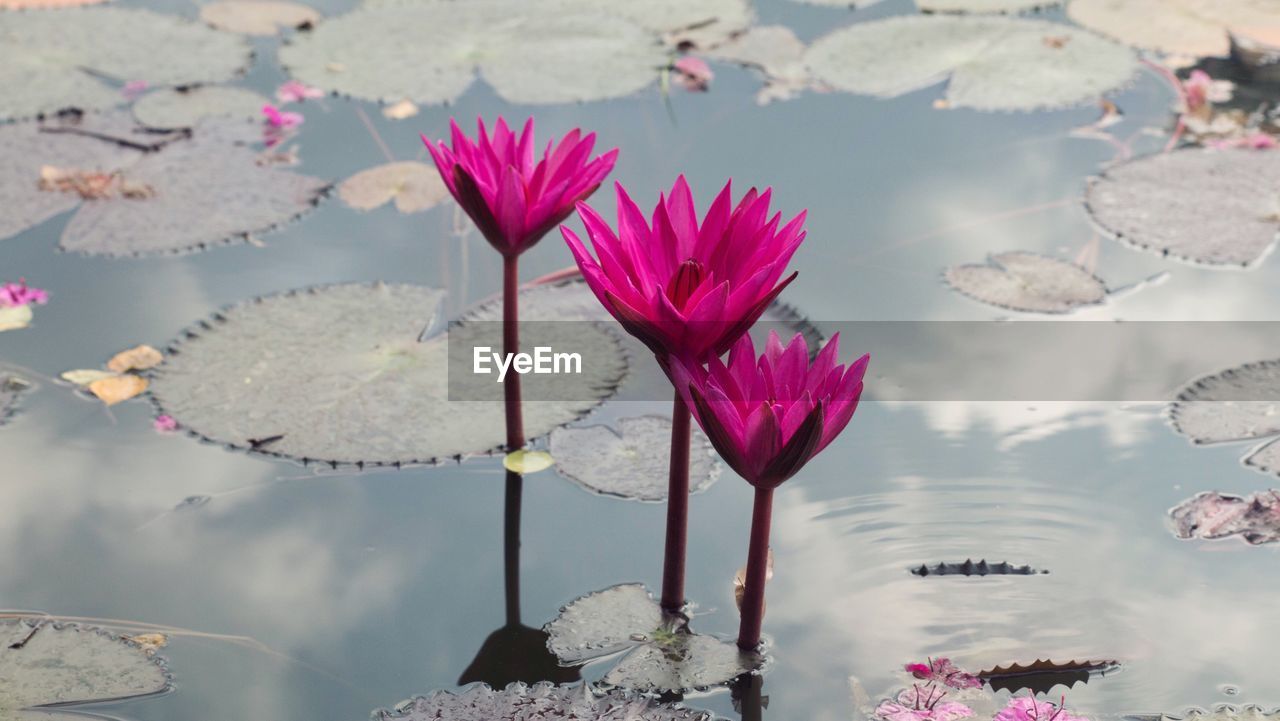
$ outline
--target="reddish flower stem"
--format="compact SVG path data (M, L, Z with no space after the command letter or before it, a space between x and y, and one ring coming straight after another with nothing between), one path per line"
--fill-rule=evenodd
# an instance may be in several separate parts
M520 601L520 552L521 542L520 535L523 480L521 474L507 470L504 501L504 590L507 626L517 626L521 624Z
M665 611L673 613L681 611L685 604L684 583L686 555L689 493L689 465L691 434L691 414L678 391L674 399L673 406L665 549L661 604Z
M755 493L749 551L743 599L740 607L741 619L737 645L746 652L755 650L760 642L764 608L765 586L767 572L773 489L757 487Z
M518 256L513 254L503 256L503 353L508 358L519 352L518 299ZM525 443L522 415L522 402L520 373L508 373L504 381L505 416L507 433L507 450L510 452L522 449Z

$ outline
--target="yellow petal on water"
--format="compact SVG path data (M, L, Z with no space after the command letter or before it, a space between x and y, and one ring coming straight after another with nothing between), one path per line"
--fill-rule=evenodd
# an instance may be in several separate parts
M0 332L24 328L28 326L33 318L33 314L29 305L19 305L21 306L0 307Z
M548 453L540 451L529 451L519 450L508 454L504 457L503 464L507 470L523 474L530 474L545 470L555 464L552 456Z
M153 654L159 649L167 645L168 640L166 634L156 633L151 633L132 636L126 636L127 639L139 645L144 652L149 655Z
M80 386L87 386L97 381L115 377L120 374L115 372L92 369L77 369L64 372L59 376L64 380Z
M418 114L419 110L418 106L409 100L405 99L382 109L382 113L387 119L400 120L412 117Z
M735 603L740 610L745 591L746 578L747 570L745 565L736 572L734 580L734 585ZM765 578L766 584L773 576L774 557L770 546L767 553L766 571Z
M147 380L139 376L128 374L105 378L94 381L88 385L88 389L108 406L133 398L146 390L149 384Z
M142 370L151 368L163 361L163 355L153 347L144 344L119 353L110 359L107 364L108 369L118 374L133 370Z

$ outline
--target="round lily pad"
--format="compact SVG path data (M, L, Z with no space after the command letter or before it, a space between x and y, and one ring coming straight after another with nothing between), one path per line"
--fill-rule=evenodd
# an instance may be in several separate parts
M1087 210L1102 229L1123 242L1168 256L1210 266L1249 267L1263 258L1275 244L1280 225L1280 167L1277 156L1254 150L1191 148L1139 158L1111 168L1089 183L1085 197Z
M393 201L398 212L407 214L425 211L433 207L451 196L435 167L421 162L413 161L403 161L383 164L359 172L342 182L338 187L338 195L343 202L354 209L368 211Z
M983 110L1027 110L1064 107L1092 101L1127 84L1139 68L1135 55L1124 46L1071 26L1034 19L945 15L900 16L852 25L814 41L806 55L806 62L816 78L839 90L891 98L949 80L945 97L950 107L968 107Z
M670 459L671 419L662 415L619 419L617 430L601 425L577 428L560 428L553 431L549 439L550 451L559 473L594 493L632 500L655 502L665 501L668 494L668 466ZM691 493L699 493L710 487L718 478L721 470L710 442L699 430L693 432L689 474Z
M196 125L205 117L217 117L258 121L262 116L261 108L272 101L244 88L224 86L197 86L188 88L168 89L152 92L135 102L132 109L135 119L144 126L163 129L188 128Z
M177 17L140 9L105 7L91 7L50 12L0 13L0 121L25 118L73 107L86 110L105 109L125 101L119 87L104 80L144 81L151 86L215 83L230 80L249 66L251 50L244 40Z
M217 0L201 6L200 16L206 23L220 30L258 36L275 36L282 30L291 29L313 25L321 20L320 12L304 4L279 0Z
M117 700L160 693L169 688L170 678L161 660L147 653L137 644L105 631L43 620L2 620L0 624L0 720L47 718L42 714L21 715L20 710L51 705L70 705Z
M1056 5L1062 0L916 0L916 7L925 12L964 13L1010 13ZM877 3L882 0L796 0L808 4L853 7L866 7Z
M718 45L704 54L710 58L738 64L752 69L763 76L765 84L763 89L757 93L757 103L763 104L792 97L811 85L812 81L803 60L806 46L791 29L783 26L756 26L736 35L728 41Z
M659 37L652 31L623 16L555 0L474 0L464 3L441 0L405 0L364 5L294 39L280 51L280 59L294 78L325 90L373 101L396 102L406 99L423 104L440 104L454 101L471 85L477 72L506 100L517 103L558 103L605 99L628 95L652 83L668 59Z
M944 275L946 282L957 291L983 303L1021 312L1066 313L1084 306L1101 304L1107 298L1108 292L1104 282L1082 267L1062 260L1034 253L1015 251L992 256L988 263L960 265L947 269Z
M645 588L638 584L621 584L586 595L565 606L558 617L546 625L548 647L563 663L574 664L626 652L603 678L604 684L644 692L687 692L725 684L745 674L758 671L765 661L760 655L741 652L735 644L692 632L683 616L665 614Z
M1181 55L1202 56L1222 56L1229 52L1228 31L1233 28L1280 26L1280 6L1267 0L1073 0L1068 5L1068 16L1077 23L1136 47Z
M437 312L444 293L424 286L380 284L323 286L264 297L232 307L193 328L166 353L166 361L155 370L151 391L161 411L197 436L240 449L307 462L366 465L395 465L424 463L492 451L505 442L502 402L449 399L481 397L481 391L500 384L480 375L448 381L449 343L446 335L419 342L419 336ZM614 392L627 367L616 337L602 327L574 322L572 341L578 351L601 362L585 364L581 375L527 375L522 379L526 397L567 398L524 403L524 423L527 436L536 438L587 413ZM554 303L556 287L527 290L521 297L521 315L536 320L541 302Z
M1170 419L1176 431L1191 438L1196 445L1222 442L1272 440L1247 452L1243 460L1246 465L1263 472L1280 472L1280 400L1280 359L1246 364L1198 379L1181 390L1169 410Z
M458 692L439 691L402 702L393 710L386 709L375 711L371 717L377 721L544 721L557 719L580 721L714 721L715 717L708 713L659 702L650 698L616 692L597 694L584 685L558 686L542 683L531 686L515 682L502 691L497 691L484 684L474 684Z

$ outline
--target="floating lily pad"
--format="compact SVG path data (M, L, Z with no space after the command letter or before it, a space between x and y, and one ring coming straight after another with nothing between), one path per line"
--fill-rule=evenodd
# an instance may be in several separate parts
M1211 709L1193 708L1177 713L1147 714L1133 714L1125 717L1137 721L1280 721L1280 709L1268 710L1255 705L1238 706L1227 704L1220 704Z
M258 36L274 36L285 30L314 25L322 19L320 13L307 5L280 0L219 0L201 6L200 16L203 21L220 30Z
M762 75L766 85L757 95L757 103L762 104L790 98L812 85L812 79L804 62L805 44L797 38L792 30L783 26L761 26L751 28L733 37L728 41L706 52L707 57L749 67Z
M1234 28L1280 26L1280 7L1268 0L1072 0L1068 6L1068 16L1077 23L1136 47L1176 54L1196 56L1225 55L1229 52L1228 31Z
M420 212L432 208L451 196L435 167L421 162L403 161L379 165L357 173L338 185L338 193L342 201L354 209L368 211L393 201L397 210L404 214Z
M1245 497L1214 492L1203 492L1169 510L1176 537L1183 539L1220 539L1238 535L1251 546L1280 541L1280 490L1268 490Z
M619 419L617 431L607 426L556 429L550 436L550 451L559 473L594 493L634 500L659 502L667 499L671 425L670 418L658 416ZM691 494L705 491L719 477L720 467L709 441L700 431L693 432L689 474Z
M999 666L977 673L978 677L989 684L994 691L1007 690L1014 694L1024 690L1034 693L1047 693L1055 686L1060 684L1069 688L1079 682L1087 682L1093 675L1104 675L1120 668L1119 661L1110 660L1054 662L1048 659L1038 659L1029 664L1012 663L1006 666Z
M1280 434L1280 359L1247 364L1198 379L1180 391L1170 406L1169 413L1174 429L1199 444L1276 439ZM1243 460L1246 465L1263 472L1280 472L1280 441L1271 440L1247 452Z
M160 693L169 688L169 677L162 663L136 643L104 631L46 621L9 620L0 622L0 720L11 721L55 718L45 714L42 707L54 705L60 706L125 699ZM20 713L23 709L40 710L38 714ZM81 717L57 715L56 719Z
M1056 5L1062 0L915 0L919 9L926 12L974 13L1009 13ZM806 4L861 8L876 4L882 0L796 0Z
M550 0L475 0L463 3L440 0L403 0L368 4L329 21L281 49L279 57L294 78L329 91L373 101L396 102L407 99L421 104L441 104L456 100L479 74L506 100L516 103L558 103L605 99L628 95L652 83L668 59L658 34L620 14L613 14L579 3ZM631 8L644 8L647 4L631 3Z
M649 698L615 692L597 695L584 685L558 686L542 683L532 686L516 683L509 686L503 691L496 691L484 684L473 685L458 692L440 691L403 702L393 710L378 710L371 715L377 721L438 721L551 721L555 719L582 721L714 721L715 717L706 712L690 710L677 705L664 704Z
M1247 149L1212 149L1190 148L1141 158L1113 167L1090 183L1085 195L1087 209L1100 227L1123 242L1172 257L1213 266L1252 266L1270 251L1280 230L1280 196L1274 190L1280 186L1280 164L1273 155Z
M0 426L4 426L16 411L20 398L31 389L31 384L16 372L0 367Z
M691 632L684 617L665 614L641 584L622 584L586 595L565 606L558 617L546 625L548 647L564 664L574 664L626 652L603 678L604 684L644 692L683 692L723 685L744 674L758 671L764 662L760 656L741 652L735 644Z
M946 97L949 107L968 107L983 110L1028 110L1069 106L1094 101L1102 94L1119 89L1130 81L1139 66L1132 51L1118 44L1070 26L1038 20L1015 18L936 15L895 17L857 24L838 30L812 43L805 60L816 78L839 90L891 98L948 80Z
M261 108L272 101L244 88L224 86L197 86L192 88L168 89L153 92L136 101L132 109L135 120L147 127L168 129L193 127L206 117L217 117L258 121L262 116Z
M1038 570L1028 565L1015 566L1007 562L989 563L984 559L977 562L968 559L961 563L952 563L944 562L932 565L923 564L910 570L912 574L920 577L957 575L966 576L1010 575L1028 575L1047 574L1047 571Z
M201 24L140 9L112 8L81 8L56 12L0 13L0 121L30 117L73 107L88 110L111 108L125 101L118 87L103 80L109 78L119 82L144 81L153 86L224 82L233 78L249 65L250 49L245 40L216 31Z
M503 403L449 399L478 397L491 386L502 389L491 377L477 376L448 380L449 347L446 335L419 343L418 337L438 311L443 292L417 285L349 284L306 289L258 299L234 306L195 326L166 353L166 361L156 369L151 391L162 411L198 436L233 447L308 462L366 465L394 465L422 463L492 451L505 443ZM582 375L526 375L523 379L526 400L541 397L567 400L527 402L523 408L526 436L536 438L587 413L612 394L625 373L626 362L615 336L599 325L571 323L573 350L597 361L583 364ZM560 287L576 293L576 284L535 288L521 294L521 313L530 320L547 319L541 305L554 306Z
M947 269L944 275L946 282L957 291L983 303L1021 312L1066 313L1084 306L1101 304L1108 297L1108 291L1104 282L1082 267L1062 260L1030 252L1014 251L991 256L988 263L961 265Z

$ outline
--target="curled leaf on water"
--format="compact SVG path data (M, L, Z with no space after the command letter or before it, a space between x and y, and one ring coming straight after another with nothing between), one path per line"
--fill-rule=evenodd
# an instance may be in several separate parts
M123 638L136 644L148 655L151 655L168 644L168 639L166 635L161 633L148 633L131 636L124 636Z
M509 453L503 459L503 465L506 470L522 474L533 474L547 469L553 466L555 462L551 454L540 451L517 450Z
M59 707L127 699L162 693L170 687L170 679L163 662L135 641L101 630L42 619L0 620L0 718L35 721L41 719L74 720L80 715L51 713L45 707Z
M1246 496L1224 494L1214 491L1201 493L1171 509L1170 514L1176 536L1181 539L1217 539L1239 536L1251 546L1280 541L1280 490L1273 489Z
M356 210L367 211L377 208L389 202L393 202L398 212L407 214L425 211L448 199L450 194L435 168L424 163L415 161L403 161L383 164L359 172L338 185L338 195L343 202Z
M735 603L740 610L745 591L747 569L745 566L738 569L735 574L733 582L734 588ZM766 583L773 578L774 556L772 552L772 548L768 548L767 555L765 579Z
M668 487L666 476L670 453L671 420L660 415L618 419L616 430L604 425L559 428L552 432L548 443L559 473L590 491L602 495L638 501L661 502L667 498ZM720 466L705 435L698 431L692 436L690 458L690 493L699 493L710 487L719 478Z
M376 721L435 721L441 719L452 721L533 721L557 719L590 721L715 721L715 717L709 713L660 702L651 698L617 691L597 693L585 685L555 686L545 683L528 686L522 683L514 683L499 692L484 684L474 684L457 691L438 691L401 702L393 709L378 709L371 716Z
M150 383L144 378L130 374L124 374L96 380L89 383L87 387L90 392L108 406L114 405L135 397L146 391Z
M1014 693L1024 689L1036 693L1048 693L1056 684L1070 687L1079 682L1087 682L1092 676L1103 676L1120 668L1119 661L1111 660L1054 662L1046 659L1038 659L1029 664L1012 663L1006 666L999 666L977 673L978 677L989 684L993 690L1008 690Z
M967 558L964 562L941 562L933 565L923 564L910 570L913 575L924 577L933 576L951 576L1026 575L1047 574L1048 570L1039 570L1027 565L1013 565L1006 561L988 563L985 559L975 562Z
M1188 437L1197 445L1229 442L1262 441L1247 452L1243 459L1245 465L1263 472L1273 473L1280 472L1280 417L1278 412L1280 395L1280 359L1248 363L1196 379L1180 390L1168 410L1170 421L1177 432Z
M118 373L122 373L132 370L144 370L152 368L162 362L165 357L157 350L146 343L115 354L107 363L108 370Z
M203 5L200 10L201 19L214 28L231 32L257 36L275 36L286 30L309 28L322 20L319 12L304 4L282 0L217 0Z
M687 692L727 684L744 674L759 671L766 661L760 655L741 652L735 644L692 632L685 617L664 613L642 584L621 584L583 596L562 608L559 616L547 624L548 647L566 666L622 654L602 680L605 685L648 693Z
M986 304L1017 311L1059 314L1071 312L1082 307L1101 304L1107 299L1109 292L1103 281L1081 266L1051 257L1023 251L1011 251L990 256L988 263L953 266L945 271L944 279L956 291Z

